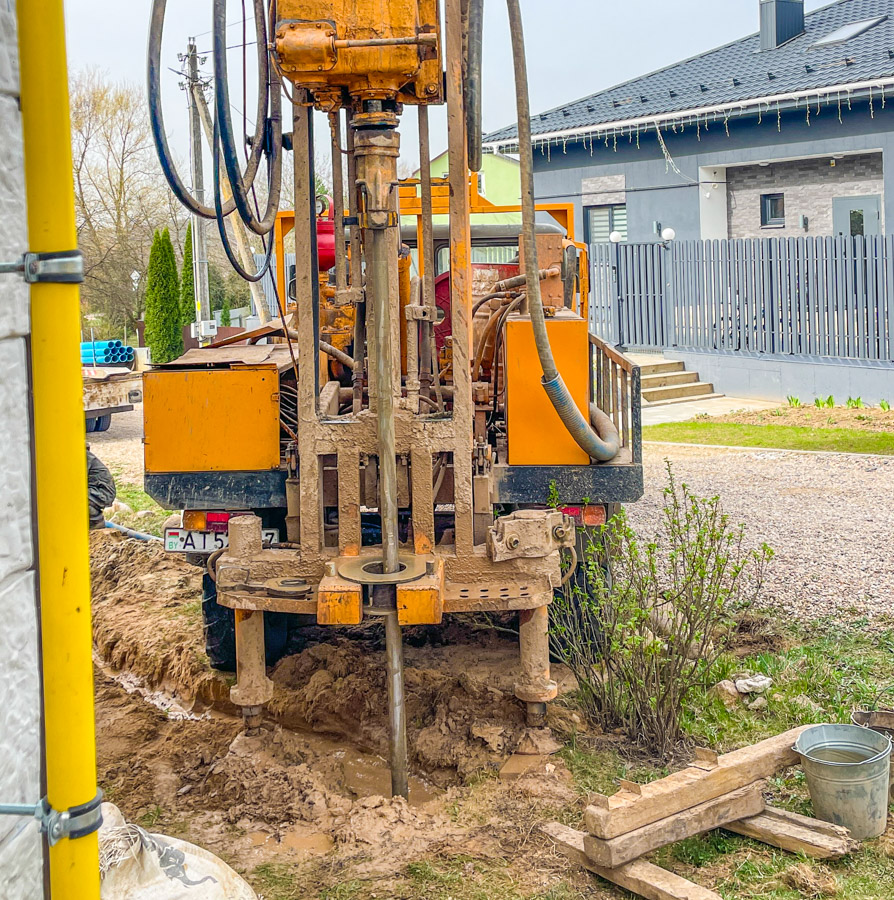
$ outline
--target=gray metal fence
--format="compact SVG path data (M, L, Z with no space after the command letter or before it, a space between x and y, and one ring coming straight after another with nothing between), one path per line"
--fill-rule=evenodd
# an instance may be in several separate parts
M894 361L894 235L874 237L803 238L676 242L669 245L647 244L593 245L592 326L595 333L623 346L664 349L670 347Z

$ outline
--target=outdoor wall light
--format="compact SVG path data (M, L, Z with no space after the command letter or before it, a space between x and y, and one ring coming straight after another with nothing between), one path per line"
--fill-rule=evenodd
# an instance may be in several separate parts
M662 230L661 235L662 240L666 242L671 242L676 238L676 234L675 230L671 227L667 227Z
M609 236L610 243L616 244L620 243L623 239L621 233L617 231L612 231Z

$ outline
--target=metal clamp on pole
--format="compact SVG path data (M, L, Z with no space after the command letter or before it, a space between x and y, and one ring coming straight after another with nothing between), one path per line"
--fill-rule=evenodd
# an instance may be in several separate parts
M36 804L0 804L0 815L25 816L33 816L39 823L41 833L47 834L48 845L52 847L65 838L73 840L96 832L102 824L101 804L103 791L99 790L95 798L88 803L59 812L51 807L46 797Z
M84 282L84 268L83 255L80 250L39 253L25 253L20 259L10 262L0 262L0 274L20 274L26 283L61 283L78 284Z

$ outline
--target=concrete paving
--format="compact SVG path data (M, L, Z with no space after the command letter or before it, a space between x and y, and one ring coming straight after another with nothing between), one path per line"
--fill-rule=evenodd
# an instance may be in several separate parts
M696 399L692 401L650 407L644 403L642 407L642 424L649 425L690 420L700 415L717 416L744 410L752 411L776 408L782 405L777 401L770 401L722 396L711 399Z

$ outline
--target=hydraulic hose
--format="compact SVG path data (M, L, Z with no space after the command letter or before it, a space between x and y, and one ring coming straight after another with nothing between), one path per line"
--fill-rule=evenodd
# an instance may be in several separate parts
M167 140L166 131L164 123L160 84L161 50L167 0L153 0L150 19L149 37L147 59L147 88L150 117L150 126L158 158L164 175L172 191L182 205L195 215L210 219L215 218L215 209L198 203L183 183L176 169ZM230 199L223 206L223 215L228 215L236 208L234 199Z
M262 242L265 248L265 259L260 269L254 274L247 272L242 266L234 253L227 234L225 221L227 214L221 200L220 160L221 154L218 149L220 135L219 120L215 114L213 129L213 192L215 217L221 242L226 255L232 267L241 278L247 282L254 283L261 281L270 268L274 241L271 236L265 240L262 235Z
M617 445L600 437L593 429L572 398L557 369L549 341L540 289L535 232L535 213L530 108L522 17L518 0L507 0L513 56L517 106L524 251L528 305L536 347L543 373L542 383L549 399L571 437L592 460L609 461L617 455Z
M255 137L251 146L245 177L240 172L239 153L233 127L228 89L226 29L227 25L226 0L215 0L213 10L213 37L216 119L219 123L221 151L236 207L243 221L256 234L265 235L272 229L279 208L282 168L282 129L280 84L276 72L271 73L267 48L267 20L264 0L254 0L258 53L259 103ZM262 219L258 220L251 208L248 195L258 168L261 153L269 142L268 165L270 169L269 186L266 210ZM266 133L268 98L270 107L270 134Z

